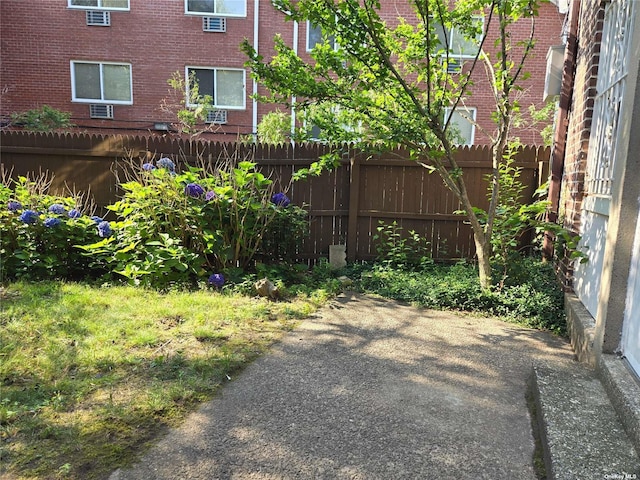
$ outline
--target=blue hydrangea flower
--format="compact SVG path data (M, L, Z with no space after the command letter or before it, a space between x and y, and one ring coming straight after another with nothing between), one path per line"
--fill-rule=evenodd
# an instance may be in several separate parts
M98 235L102 238L107 238L111 236L113 232L108 221L103 221L99 223L97 227L98 231Z
M283 207L287 207L290 203L290 199L283 193L281 192L273 195L271 200L275 205Z
M8 210L12 212L17 212L17 211L22 209L22 205L20 202L16 201L9 201L7 205Z
M64 206L60 204L52 204L48 209L49 212L56 214L62 214L66 213L66 210Z
M157 168L151 163L145 163L142 165L142 169L146 171L149 171L154 170Z
M28 224L33 224L37 222L39 215L38 213L32 210L28 209L24 211L23 211L19 218L23 223Z
M217 198L217 196L214 191L207 191L205 197L206 201L211 201Z
M45 227L50 228L56 227L61 224L61 220L59 218L53 217L49 217L45 219L44 224Z
M72 219L79 218L83 215L82 214L78 209L72 209L67 214L69 218L74 218Z
M103 218L98 216L92 216L91 219L97 224L101 224L99 223L103 222Z
M185 194L186 194L191 197L196 198L200 197L201 196L205 193L203 187L198 184L194 183L190 183L186 185L185 190Z
M165 157L158 160L157 165L158 168L162 168L167 170L170 172L174 172L175 170L175 165L173 161L170 159Z
M225 281L224 276L221 274L217 273L209 276L208 281L209 284L215 286L216 288L220 288L224 285Z

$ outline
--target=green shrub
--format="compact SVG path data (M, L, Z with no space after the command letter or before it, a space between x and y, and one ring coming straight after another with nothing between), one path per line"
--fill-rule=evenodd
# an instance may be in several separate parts
M73 279L106 276L128 279L132 283L161 288L176 284L195 284L201 277L211 280L210 274L224 272L228 278L240 281L242 272L253 267L256 258L273 263L291 263L299 251L302 242L308 233L308 213L304 208L292 205L284 192L274 192L274 183L256 170L256 163L231 157L214 167L187 167L180 173L171 159L162 158L154 164L149 163L129 169L127 180L118 184L124 193L120 200L106 208L118 217L111 223L95 217L81 195L53 196L47 193L51 180L44 176L36 178L3 179L0 185L0 237L0 280L22 278L36 280L56 278ZM210 284L220 289L224 281L222 275Z
M224 272L232 276L253 266L255 257L268 257L274 260L284 260L294 253L306 229L306 210L292 205L284 192L274 192L274 183L256 169L256 163L231 157L213 167L205 166L188 166L180 173L172 160L165 158L133 168L130 181L119 184L124 193L121 200L108 207L119 219L113 223L114 235L84 247L88 254L100 257L112 271L129 279L132 283L163 288L176 283L194 283L199 278L212 272Z
M69 279L81 279L101 273L91 258L83 256L77 245L95 242L99 237L98 223L91 217L92 209L82 196L75 194L67 197L53 196L46 193L52 180L42 175L34 179L22 176L15 180L8 179L0 183L0 280L30 279L35 280L60 278Z
M21 126L27 130L38 132L46 132L58 129L74 127L74 124L70 121L71 113L61 111L44 104L41 108L29 110L24 112L11 114L11 120L13 124Z

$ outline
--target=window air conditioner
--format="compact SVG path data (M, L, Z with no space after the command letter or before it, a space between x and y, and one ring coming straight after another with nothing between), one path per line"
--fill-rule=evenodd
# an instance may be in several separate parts
M86 21L87 25L92 26L110 26L110 11L100 11L86 10Z
M90 118L103 119L114 119L114 112L113 105L95 104L90 104Z

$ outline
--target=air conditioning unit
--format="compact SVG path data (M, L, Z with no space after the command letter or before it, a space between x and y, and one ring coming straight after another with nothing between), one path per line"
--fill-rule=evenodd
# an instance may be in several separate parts
M462 70L463 62L459 59L453 58L449 58L447 62L447 73L456 74L461 72Z
M114 119L114 112L113 105L97 104L90 104L90 118L103 119Z
M86 21L87 25L92 26L111 26L110 19L110 11L100 11L86 10Z
M212 110L207 113L206 123L221 124L227 124L227 110Z
M203 17L203 31L208 32L226 32L226 18L222 17Z

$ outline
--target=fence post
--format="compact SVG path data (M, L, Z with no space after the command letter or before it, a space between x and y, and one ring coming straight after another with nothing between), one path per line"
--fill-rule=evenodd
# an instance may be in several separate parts
M351 262L356 260L357 245L359 204L360 178L360 160L357 154L350 159L349 203L348 223L347 234L347 260Z

